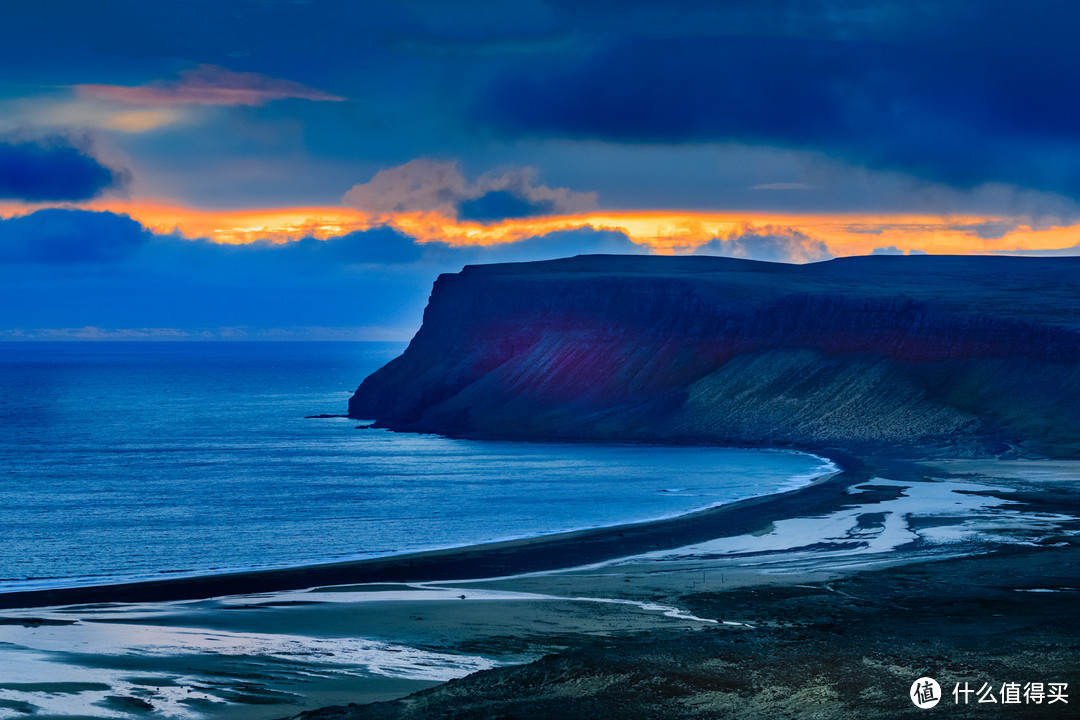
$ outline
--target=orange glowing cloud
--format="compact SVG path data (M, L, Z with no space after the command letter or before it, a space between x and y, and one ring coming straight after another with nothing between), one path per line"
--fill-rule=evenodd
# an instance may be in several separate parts
M487 245L516 241L557 231L583 227L623 232L635 242L662 254L691 252L710 241L755 233L797 233L825 244L833 254L840 256L868 254L879 248L889 247L938 254L972 254L1023 249L1061 249L1080 244L1080 226L1035 228L1028 225L1011 224L1012 229L997 237L983 238L973 229L1003 219L969 216L940 217L913 215L833 214L829 215L800 214L657 210L653 211L609 211L551 217L512 219L492 224L466 223L435 213L405 213L394 216L391 225L422 242L440 241L453 245Z
M743 243L757 236L780 236L806 245L805 252L792 252L792 260L815 259L815 248L825 247L835 256L864 255L881 248L937 254L976 254L1033 250L1058 250L1080 245L1080 226L1037 227L1004 217L849 214L804 214L662 210L636 211L601 211L541 217L515 218L493 223L464 222L435 210L376 214L339 206L228 210L198 210L164 202L100 200L80 206L87 209L127 214L156 233L178 233L187 238L207 238L215 242L233 244L258 241L287 242L306 237L327 239L380 226L389 226L421 243L439 242L455 247L497 245L579 228L619 231L657 254L688 253L710 242L710 249L735 240ZM0 216L23 214L45 205L0 204Z
M262 241L281 243L308 237L326 239L369 228L373 225L361 214L348 208L336 207L306 207L230 210L198 210L164 202L142 201L125 202L112 200L92 202L85 205L86 209L127 214L157 234L178 233L188 238L206 238L222 244L240 244Z
M345 98L314 89L297 82L270 77L256 73L235 72L215 65L201 65L180 73L176 80L158 81L139 86L124 86L100 84L83 84L73 86L80 96L126 104L156 107L167 107L196 104L230 106L240 105L255 106L282 99L302 99L314 101L344 101Z

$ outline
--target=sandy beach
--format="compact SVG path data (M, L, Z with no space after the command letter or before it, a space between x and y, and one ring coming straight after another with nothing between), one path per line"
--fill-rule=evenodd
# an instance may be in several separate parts
M957 682L1064 682L1080 688L1076 598L1080 588L1080 462L958 461L922 463L836 458L844 471L803 489L658 522L390 559L247 574L1 596L0 643L4 643L0 717L179 717L280 718L329 706L358 705L316 712L315 717L649 717L842 717L865 712L887 717L920 712L906 697L912 681L930 672L949 693ZM1009 707L1011 715L1064 717L1059 703ZM956 716L986 708L955 704L951 695L943 700Z

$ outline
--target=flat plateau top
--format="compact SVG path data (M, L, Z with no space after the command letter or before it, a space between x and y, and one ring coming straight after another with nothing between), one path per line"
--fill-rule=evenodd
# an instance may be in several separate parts
M730 300L760 301L791 294L839 294L872 298L900 298L961 312L972 312L1034 323L1080 328L1080 257L934 256L860 256L800 265L706 256L584 255L550 261L466 266L460 274L442 277L451 282L558 283L562 292L567 284L604 284L626 279L684 282L710 295L721 292Z

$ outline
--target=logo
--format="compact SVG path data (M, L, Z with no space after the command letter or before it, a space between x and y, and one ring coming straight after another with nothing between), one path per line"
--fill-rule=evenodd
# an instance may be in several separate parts
M939 702L941 698L941 689L939 685L933 678L925 677L921 677L912 684L909 695L913 703L921 709L927 709L935 707Z

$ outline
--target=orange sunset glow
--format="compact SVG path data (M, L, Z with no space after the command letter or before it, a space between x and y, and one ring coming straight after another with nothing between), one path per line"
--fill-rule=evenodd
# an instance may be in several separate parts
M421 243L443 242L453 246L482 246L521 241L553 232L578 228L619 231L658 254L674 254L691 251L714 238L724 239L748 233L799 232L809 241L821 241L837 256L869 254L876 248L888 247L938 254L962 254L1064 249L1080 244L1080 225L1036 227L1004 217L907 215L901 214L806 214L742 212L705 212L688 210L602 211L581 214L510 219L488 224L461 221L436 212L412 212L376 217L342 206L217 210L199 209L166 202L140 201L95 201L85 206L89 209L128 215L156 233L177 232L188 238L206 238L222 244L244 244L258 241L280 243L311 237L324 240L379 226L390 226ZM976 229L988 223L1002 223L1008 231L997 237L979 237ZM7 217L24 214L32 209L22 205L0 205L0 215Z

